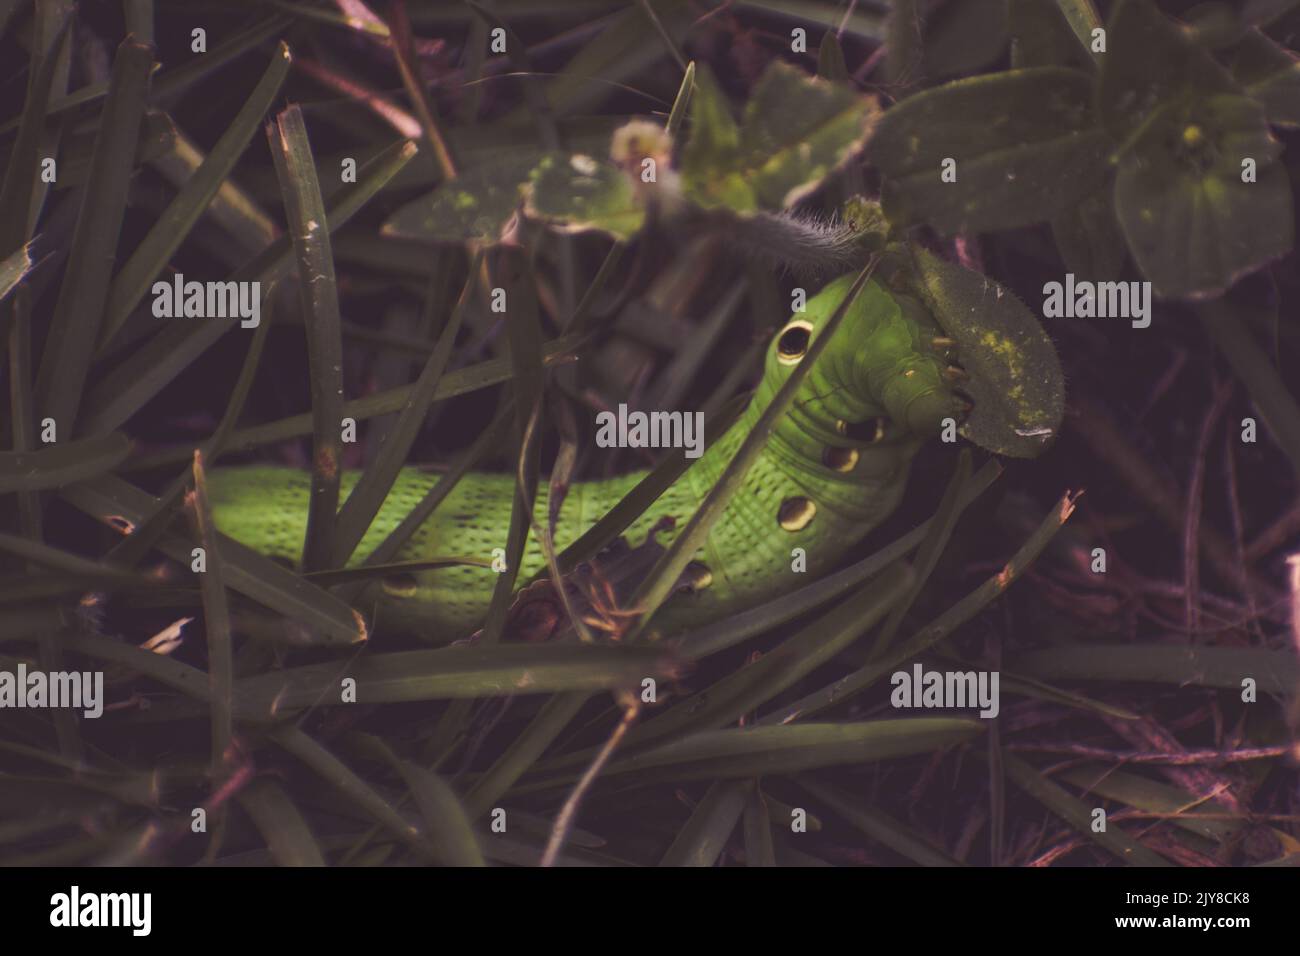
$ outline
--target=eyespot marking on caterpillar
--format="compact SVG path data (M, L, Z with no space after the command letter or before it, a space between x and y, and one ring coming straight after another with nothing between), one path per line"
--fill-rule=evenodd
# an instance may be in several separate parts
M778 523L784 530L793 532L801 530L810 524L816 514L816 505L812 500L801 496L795 496L784 500L778 509Z
M678 592L696 593L709 587L713 582L713 576L711 570L706 564L696 561L690 561L686 567L681 577Z
M860 457L858 449L833 446L828 446L823 450L822 461L825 466L835 471L846 473L852 471Z
M806 353L811 339L812 324L804 320L796 320L788 325L779 335L777 343L777 356L779 363L787 365L793 365L798 363Z
M417 592L418 588L416 580L412 574L400 573L387 576L382 579L381 586L385 594L395 597L404 598L413 597Z
M874 444L884 441L887 435L888 418L881 416L876 416L857 423L846 423L841 431L847 437L853 440L867 444Z

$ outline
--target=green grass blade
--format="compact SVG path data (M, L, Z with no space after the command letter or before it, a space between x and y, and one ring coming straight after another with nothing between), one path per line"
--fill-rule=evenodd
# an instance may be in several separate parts
M477 837L460 801L450 786L438 776L410 761L401 761L398 766L415 800L425 822L425 827L440 862L448 866L481 867L485 865Z
M272 560L223 535L218 535L217 540L223 556L225 579L230 587L302 625L306 629L289 636L306 643L353 644L367 639L366 629L359 614L334 596ZM158 506L158 499L115 477L105 476L90 482L82 482L64 489L61 495L76 508L104 523L117 528L122 518L135 527ZM159 542L160 549L174 560L188 566L191 560L192 543L175 535L164 535Z
M660 462L626 495L591 527L556 557L562 573L570 572L577 564L593 557L620 535L661 496L664 491L680 478L691 464L691 460L681 456L669 455ZM705 448L709 446L727 430L748 404L749 396L738 396L705 426ZM544 575L544 571L537 574L535 580Z
M65 437L72 436L95 343L103 319L105 302L134 169L136 143L148 93L153 57L151 48L128 40L119 45L101 127L97 140L91 177L84 192L65 273L74 279L62 284L51 322L48 343L36 381L35 392L40 415L52 418Z
M196 324L176 323L155 336L107 375L89 392L85 404L92 412L86 423L86 430L93 433L111 430L126 421L225 334L239 325L238 320L209 319ZM331 204L327 221L330 229L339 229L395 176L416 152L413 144L401 142L387 149L358 172L358 182L344 187ZM260 281L265 290L276 280L288 274L293 264L292 242L288 237L280 237L246 265L230 275L228 281ZM188 459L192 446L176 459L177 464ZM308 414L306 428L297 434L309 434L311 418Z
M308 823L284 787L274 780L264 777L253 781L237 793L236 798L259 831L277 865L290 867L325 866L325 859Z
M969 448L964 448L960 454L957 466L936 512L918 549L914 565L916 577L901 601L895 604L873 647L873 656L879 656L888 646L944 552L963 509L961 503L963 489L970 479L971 457Z
M832 786L808 776L796 777L796 783L818 802L825 806L868 837L921 866L951 867L962 865L926 838L887 814Z
M719 781L712 784L659 863L660 867L712 867L718 860L743 813L754 786L754 780L745 779L732 781Z
M1097 843L1122 861L1131 865L1150 867L1163 867L1171 865L1165 858L1150 850L1115 826L1108 826L1105 832L1094 832L1092 826L1092 807L1080 801L1042 775L1030 765L1004 750L1002 757L1007 774L1014 783L1049 810L1069 824L1083 836Z
M18 133L9 157L0 191L0 255L8 256L27 240L28 208L36 182L40 158L38 153L49 107L49 98L60 56L69 37L71 21L67 20L61 28L53 43L47 51L38 51L39 43L34 45L23 111L18 121Z
M1237 819L1222 819L1233 814L1218 803L1209 803L1183 789L1133 773L1095 764L1090 764L1062 770L1058 776L1083 790L1084 799L1093 794L1123 803L1143 812L1164 815L1170 822L1187 831L1225 845L1236 839L1250 822L1245 814Z
M1076 680L1111 682L1145 682L1183 687L1192 686L1241 691L1243 678L1253 678L1261 691L1284 697L1293 693L1300 682L1300 661L1293 652L1253 648L1139 644L1135 645L1064 646L1025 654L1008 661L1009 667L1030 676L1049 681Z
M209 504L202 452L196 451L193 464L193 490L186 499L196 537L205 553L205 570L200 575L199 585L203 604L210 688L211 724L211 774L213 791L219 790L229 774L234 756L231 747L233 732L232 704L234 671L230 616L224 580L223 560ZM219 843L219 837L214 836L214 846Z
M275 127L267 126L271 150L279 177L295 255L300 303L306 331L310 375L313 434L311 491L301 565L305 571L324 570L331 566L340 493L343 404L341 320L333 258L326 215L301 109L293 104L278 115Z
M746 802L743 820L743 830L746 864L750 867L773 867L777 866L770 815L772 810L756 779Z
M1222 302L1207 302L1196 307L1203 325L1218 349L1222 352L1238 378L1246 387L1278 444L1289 460L1296 475L1300 478L1300 404L1284 382L1275 365L1253 337L1249 327L1228 303Z
M543 392L543 367L540 359L542 339L535 291L527 277L521 250L515 250L513 255L504 256L499 263L507 296L506 324L509 339L515 401L517 448L516 487L505 545L507 570L497 575L491 600L479 639L488 644L496 643L502 636L511 599L529 535L538 483L538 441L530 426L535 415L540 415Z
M0 493L19 491L34 491L58 488L109 472L126 458L130 450L130 443L123 433L115 432L107 435L55 444L35 451L19 452L0 452Z
M584 693L569 693L554 696L544 704L534 719L515 738L466 795L465 804L472 818L477 818L493 807L537 761L548 747L580 711L589 697Z
M229 176L277 95L288 73L291 61L288 46L281 43L268 67L245 103L202 164L184 184L118 274L110 291L101 346L114 335L145 294L207 208L223 183Z
M412 387L409 401L388 433L376 457L357 482L339 514L332 565L338 568L345 565L377 515L403 466L428 413L450 357L453 344L461 326L467 302L476 282L481 255L472 258L466 283L433 351ZM432 293L425 306L432 310Z
M883 660L871 663L784 708L763 717L761 723L775 723L801 716L806 717L841 703L875 683L879 679L932 647L978 613L993 600L1005 592L1039 555L1074 511L1074 499L1067 494L1044 518L1038 527L1000 571L955 604Z
M24 244L16 251L0 262L0 302L4 301L14 289L36 265L32 257L31 250L36 244L37 240L33 240Z
M963 743L984 729L981 721L950 718L913 718L843 723L809 723L703 731L614 762L605 770L605 776L635 775L634 785L640 786L694 779L722 779L796 773L831 766L852 766L926 753ZM569 782L563 778L528 783L517 788L520 794Z
M419 829L408 822L392 805L335 755L295 725L279 728L271 737L274 741L337 791L361 812L426 858L432 855L426 839Z
M505 693L532 694L580 689L590 691L629 686L647 676L666 677L676 673L673 659L661 649L569 644L546 645L506 644L487 646L460 644L436 649L373 654L349 661L332 661L259 674L236 681L236 702L242 719L265 721L311 706L332 706L342 704L341 680L346 677L356 681L356 701L366 704L387 704L414 701L491 697Z
M10 427L13 453L30 453L36 446L36 423L34 415L31 375L31 296L28 289L20 289L12 304L12 322L8 335L8 366L11 409ZM17 492L18 527L24 535L35 541L43 538L43 520L40 497L33 489Z
M630 730L624 742L628 748L670 736L724 726L753 711L835 657L865 633L869 632L902 596L911 580L911 572L905 565L893 565L868 586L814 621L754 662L722 678L658 716Z
M511 374L508 359L493 359L445 374L435 392L435 403L510 380ZM311 433L311 417L309 413L287 417L274 423L237 430L230 438L229 451L241 451L305 435ZM344 406L344 414L359 421L401 410L409 399L412 386L404 386L371 396L348 401ZM143 469L185 461L192 448L176 447L132 461L132 468ZM548 366L571 361L578 339L564 338L551 341L544 349L543 361Z

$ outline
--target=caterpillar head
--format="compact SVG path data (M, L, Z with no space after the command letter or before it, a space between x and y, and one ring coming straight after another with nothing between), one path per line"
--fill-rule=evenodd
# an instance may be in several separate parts
M805 430L830 431L857 444L875 444L938 435L949 418L958 423L969 405L960 393L961 370L951 364L951 344L918 301L888 291L872 280L863 289L803 385L793 413ZM768 358L768 377L778 383L805 359L820 329L825 325L851 286L852 274L831 282L782 328L774 339Z
M893 271L889 289L868 281L805 383L793 414L805 431L831 426L844 435L854 423L867 423L879 440L931 437L954 425L965 438L997 454L1034 458L1048 446L1059 430L1064 404L1064 378L1053 345L1033 315L1009 291L987 277L919 250L887 256ZM769 357L769 374L776 381L800 362L851 286L852 274L831 282L778 332Z

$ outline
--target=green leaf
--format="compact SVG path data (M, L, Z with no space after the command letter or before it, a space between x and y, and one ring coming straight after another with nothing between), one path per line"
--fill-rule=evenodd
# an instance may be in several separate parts
M1008 0L985 0L980 3L951 3L936 7L925 25L923 40L923 73L932 80L973 73L988 67L1002 56L1008 44Z
M1222 54L1224 64L1247 93L1264 105L1270 124L1292 127L1300 126L1300 58L1257 30L1251 30L1234 46Z
M522 198L521 191L531 172L545 155L533 149L515 149L501 159L471 168L427 195L402 206L383 224L382 235L416 239L455 242L470 240L495 242L518 210Z
M1208 52L1196 44L1188 31L1162 14L1150 0L1119 0L1114 7L1107 29L1108 51L1101 60L1102 66L1097 92L1098 116L1116 143L1123 143L1144 127L1154 113L1170 103L1187 99L1195 100L1219 93L1240 92L1226 71L1215 62Z
M825 179L865 145L875 122L875 101L846 86L811 77L777 60L765 72L754 89L739 126L732 117L724 97L707 69L701 68L692 105L692 131L681 161L686 196L705 208L727 208L739 213L788 208L818 188Z
M1094 125L1091 105L1092 81L1086 72L1056 67L1040 67L959 80L911 97L886 112L872 141L871 158L885 178L882 196L887 217L897 224L924 222L945 234L1012 228L1043 221L1098 187L1106 176L1107 137ZM943 181L945 160L955 161L955 181Z
M1092 60L1080 45L1057 4L1040 0L1008 0L1008 21L1012 46L1011 65L1013 69L1049 66L1092 67Z
M827 30L822 39L818 51L818 77L832 82L849 83L849 75L841 46L834 30Z
M1122 159L1116 182L1114 205L1136 263L1161 297L1196 298L1218 295L1242 276L1291 251L1294 239L1291 187L1284 167L1273 162L1282 149L1269 132L1262 105L1236 94L1192 98L1154 113ZM1254 160L1257 181L1243 182L1243 161Z
M525 212L531 218L539 219L570 233L597 229L624 241L640 230L645 218L645 209L627 175L616 166L582 154L564 155L551 154L544 157L530 175Z
M778 60L765 71L746 106L740 133L742 166L762 208L786 209L817 189L827 176L863 147L873 128L876 111L875 101L850 88L810 77Z
M921 294L933 316L956 342L959 359L971 377L963 385L975 405L960 429L961 435L990 451L1017 457L1036 457L1058 433L1064 410L1064 378L1053 344L1033 314L1011 293L985 276L943 260L917 246L913 255Z
M682 153L682 175L685 192L695 202L705 208L727 208L739 212L756 212L757 202L751 187L736 169L740 161L740 131L725 97L707 64L700 63L698 67L694 94L690 102L690 133Z

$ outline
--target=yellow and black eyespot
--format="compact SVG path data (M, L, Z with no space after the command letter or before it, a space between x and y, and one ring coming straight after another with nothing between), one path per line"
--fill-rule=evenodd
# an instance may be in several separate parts
M777 343L777 357L780 364L791 365L797 364L807 352L810 343L813 325L805 320L795 320L785 327L778 336Z
M385 576L380 583L384 593L392 597L407 598L414 597L418 590L418 585L414 576L407 573L400 573Z
M778 509L778 523L782 529L793 532L801 530L810 524L816 513L816 505L811 499L801 496L794 496L784 500Z
M697 593L710 587L713 582L713 575L711 570L706 564L696 561L690 561L679 579L678 590L687 593Z
M855 441L867 444L874 444L884 441L888 434L889 419L884 416L875 416L856 423L846 423L843 432L845 436Z
M824 465L834 471L847 473L853 470L860 457L858 449L833 446L828 446L823 450L822 459Z

